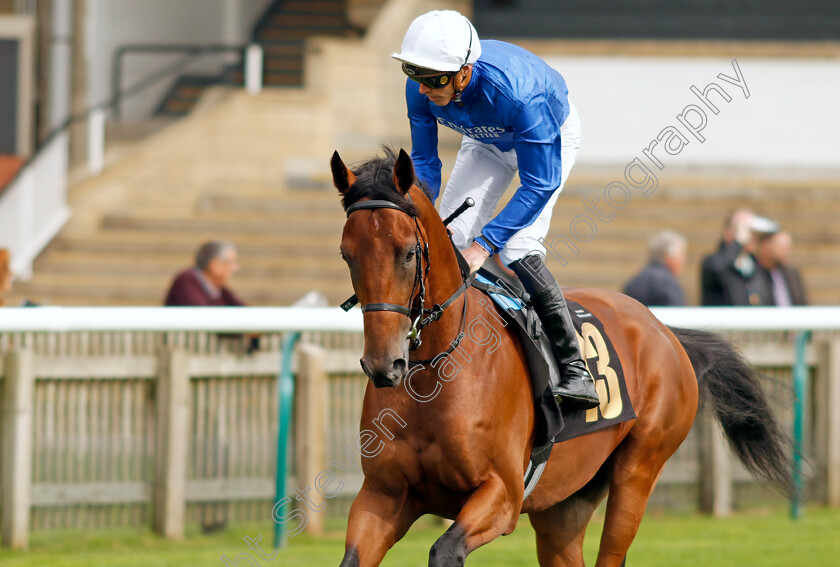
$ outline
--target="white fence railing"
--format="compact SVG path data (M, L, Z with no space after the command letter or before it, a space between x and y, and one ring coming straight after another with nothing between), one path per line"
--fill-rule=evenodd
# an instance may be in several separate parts
M71 215L67 203L68 133L59 134L40 150L38 156L24 168L12 184L0 194L0 247L8 248L12 256L12 270L25 280L31 276L33 260L58 232Z
M303 331L362 331L362 314L357 308L346 314L337 307L252 307L245 308L145 307L57 307L5 308L0 319L0 332L143 331L202 331L226 333ZM664 323L671 326L717 331L840 331L840 306L812 307L717 307L653 308L653 313Z

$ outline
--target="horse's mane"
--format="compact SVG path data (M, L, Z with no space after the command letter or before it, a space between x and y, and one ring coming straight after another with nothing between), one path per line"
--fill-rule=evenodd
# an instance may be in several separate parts
M343 196L341 205L346 209L353 204L364 198L375 200L385 200L393 203L411 214L417 214L418 212L415 206L396 186L393 180L393 170L398 154L391 148L383 145L382 150L385 156L378 156L351 168L352 173L356 176L356 180ZM415 179L415 183L428 194L428 190Z

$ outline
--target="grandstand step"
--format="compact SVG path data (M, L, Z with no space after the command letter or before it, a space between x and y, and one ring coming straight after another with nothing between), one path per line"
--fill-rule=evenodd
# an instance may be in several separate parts
M151 275L145 274L125 278L115 274L102 274L94 276L87 274L44 273L39 275L38 281L21 284L21 290L32 292L60 291L63 295L83 295L87 297L110 296L161 297L168 287L174 274ZM302 296L301 287L320 288L327 290L345 286L337 286L335 278L328 276L320 275L311 277L289 278L278 278L269 285L264 281L234 277L230 287L244 297L254 292L269 295L279 290L286 291L298 291ZM345 289L350 289L349 277L347 279Z
M212 76L202 75L184 75L178 78L175 84L164 97L155 112L156 116L183 116L190 112L208 87L220 84L225 82L229 82L230 78L223 75Z
M785 172L778 175L758 175L740 170L698 171L674 169L660 173L657 190L651 199L662 199L700 203L717 200L744 201L755 207L757 203L780 202L788 203L817 200L836 205L836 196L840 188L840 179L833 173L818 174L806 172ZM605 187L615 181L624 181L621 169L588 168L581 167L572 172L562 196L585 193L591 196L602 196ZM639 196L634 188L634 199Z
M582 221L576 216L553 219L551 235L563 235L568 238L574 232L585 235L593 231L598 239L606 236L616 238L630 238L642 242L655 233L663 229L673 229L687 237L716 241L726 211L716 215L711 215L708 221L682 217L676 214L653 218L644 215L632 216L628 214L619 216L607 222L601 222L591 216L588 221ZM802 235L803 241L817 242L821 240L834 238L830 220L820 221L821 215L815 215L815 220L787 218L783 215L775 214L770 216L775 219L784 219L781 229L789 232L800 233L811 232ZM835 215L827 214L824 218L829 219Z
M303 83L303 78L299 73L289 72L275 72L265 72L263 79L263 85L267 87L300 87Z
M266 72L276 72L280 71L301 73L304 67L302 59L299 57L273 57L264 61L264 68Z
M152 274L170 275L192 263L192 255L174 254L143 254L97 253L73 251L52 250L36 260L36 268L41 273L76 273ZM262 277L271 278L275 277L325 273L333 277L348 275L346 264L341 261L337 252L333 249L330 254L317 255L283 256L267 253L263 255L240 255L240 278Z
M336 12L287 12L275 14L266 21L273 28L279 28L283 29L295 27L303 27L314 33L323 28L330 30L339 29L346 29L348 24L343 10Z
M343 12L346 8L346 0L286 0L283 7L285 11L295 13L324 12Z
M305 42L296 40L294 41L266 41L261 44L266 58L279 58L283 57L294 58L299 58L303 55L305 47Z
M128 283L127 279L141 276L170 278L187 266L183 263L172 266L155 263L145 265L135 264L100 263L96 262L61 263L51 262L47 268L40 270L41 277L78 275L97 278L112 277L126 278L121 283ZM296 278L311 279L338 278L343 276L349 278L346 266L339 263L301 266L287 261L279 265L260 266L251 261L246 261L235 277L236 282L261 281L271 281Z
M194 252L202 242L213 240L231 240L240 250L273 248L288 255L295 250L332 249L337 253L340 242L340 233L336 235L325 234L313 235L308 233L298 234L296 238L291 238L286 234L277 235L262 233L250 233L247 227L242 227L237 231L221 233L217 231L193 231L177 232L171 231L129 230L109 229L93 236L77 236L59 237L54 246L65 249L75 246L101 250L138 250L148 244L149 249L168 250L185 250L189 253Z
M251 212L269 215L289 213L291 214L312 213L332 214L337 212L342 219L343 214L338 193L330 190L329 192L308 192L304 194L286 194L279 196L273 195L244 197L236 194L230 194L206 193L199 198L196 208L200 211Z
M227 200L223 206L214 206L212 202L199 198L191 216L184 217L184 211L177 211L152 203L142 208L136 208L131 212L115 212L108 215L117 218L131 217L138 220L148 219L153 220L183 220L186 225L200 221L226 220L247 223L255 221L281 223L311 223L327 225L334 225L339 231L345 222L345 216L337 198L328 204L316 203L285 203L278 201L256 200L242 207L237 206L236 200Z
M160 282L162 287L149 290L140 288L136 289L119 286L108 288L98 288L93 284L75 289L66 290L60 285L47 286L39 284L21 287L17 293L18 297L25 297L41 305L80 306L157 306L162 305L169 282ZM331 305L338 305L353 293L351 288L338 288L334 285L319 287L317 283L301 282L299 288L279 289L281 288L249 290L241 291L234 280L232 287L250 306L289 306L302 297L307 291L314 290L323 294Z
M257 33L255 39L259 42L283 40L281 41L299 40L306 39L314 35L324 35L344 37L353 37L358 35L356 31L343 26L328 26L300 28L289 27L277 28L265 28Z
M162 231L181 232L185 230L210 233L236 233L245 230L252 234L268 234L294 236L306 233L317 235L331 235L340 236L342 226L330 221L279 222L268 220L251 220L246 223L240 220L220 219L193 219L186 223L180 218L165 219L161 218L142 218L131 215L109 214L102 218L101 227L105 229L129 229L141 231Z
M192 233L176 239L172 234L138 234L134 232L121 232L110 231L106 234L87 237L67 237L61 236L52 242L48 251L64 252L75 252L107 255L111 254L127 256L145 253L152 254L177 255L182 258L192 258L196 250L203 241L196 239ZM257 257L269 255L285 258L291 258L310 255L318 257L333 255L338 253L339 242L330 240L313 240L307 239L304 246L298 241L287 239L275 242L266 242L261 235L257 238L235 240L234 242L241 257Z

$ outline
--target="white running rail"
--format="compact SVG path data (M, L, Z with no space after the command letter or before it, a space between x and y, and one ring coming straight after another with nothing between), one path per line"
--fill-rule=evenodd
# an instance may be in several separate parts
M49 307L32 308L20 307L3 309L0 313L0 332L151 331L200 331L240 333L247 332L323 331L362 331L362 313L356 308L345 314L339 307L135 307ZM652 310L661 321L672 326L718 331L815 331L840 330L840 306L810 307L708 307L656 308Z

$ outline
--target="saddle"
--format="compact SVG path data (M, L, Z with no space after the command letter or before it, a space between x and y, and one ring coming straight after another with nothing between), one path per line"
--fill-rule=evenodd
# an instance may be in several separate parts
M572 319L582 344L581 353L595 382L602 404L597 408L562 412L550 392L549 386L559 384L560 370L547 335L526 293L515 281L485 268L480 268L471 285L487 294L497 307L497 311L517 330L525 352L534 389L535 419L535 443L525 477L525 498L533 491L549 458L553 444L636 418L628 393L620 360L601 322L590 312L579 304L566 300ZM560 419L560 432L552 439L548 439L546 433Z

